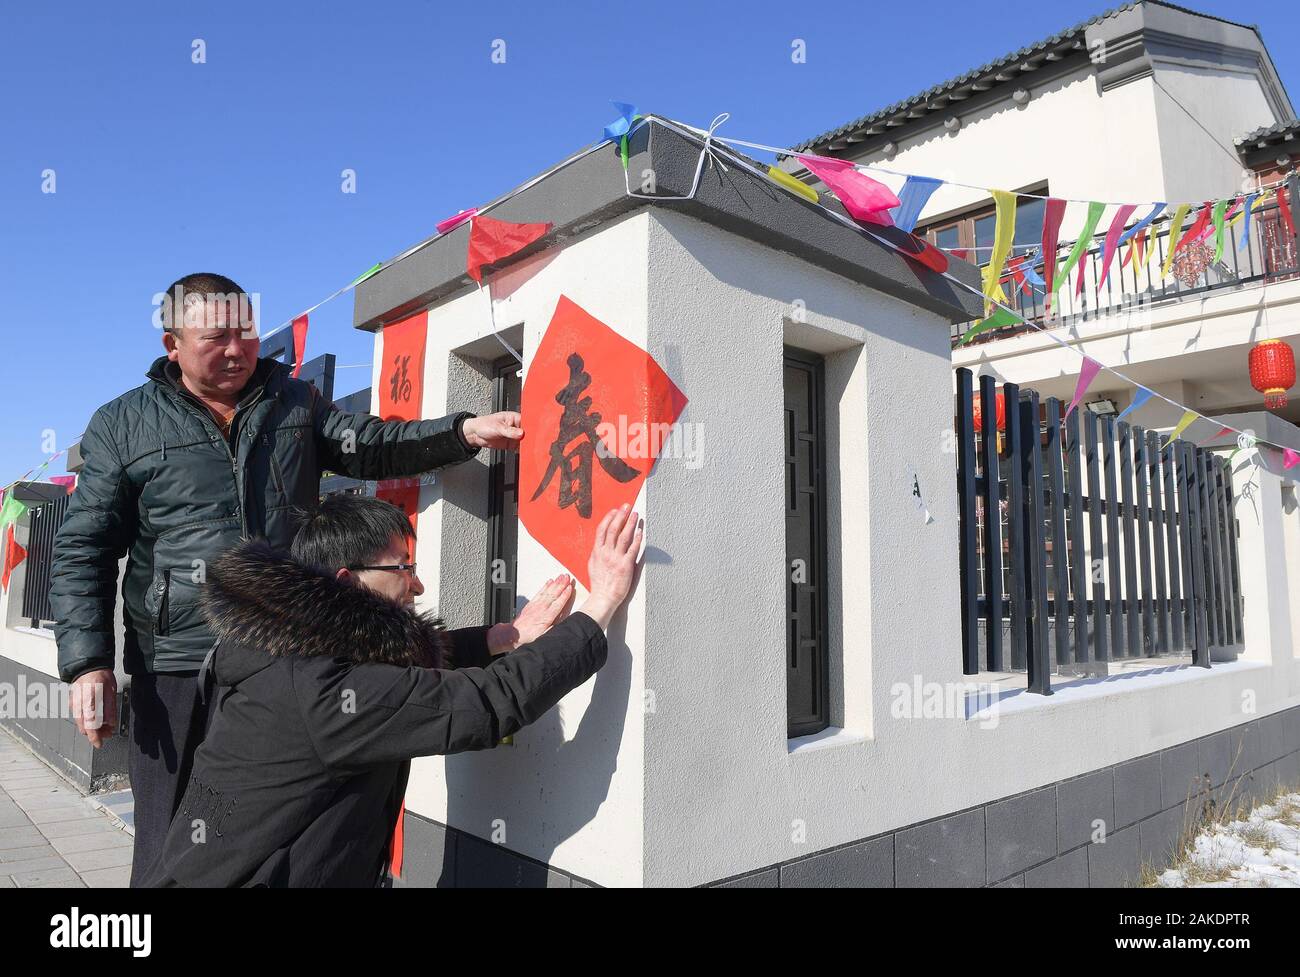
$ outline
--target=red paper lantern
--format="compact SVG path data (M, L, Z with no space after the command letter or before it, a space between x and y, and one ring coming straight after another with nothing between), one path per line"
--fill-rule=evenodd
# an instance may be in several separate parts
M1250 351L1248 360L1252 387L1265 395L1265 405L1270 409L1279 409L1287 405L1286 391L1295 384L1296 376L1294 353L1288 344L1278 339L1260 341Z
M1005 400L1003 392L998 391L995 396L995 405L996 427L999 432L1005 431ZM978 392L973 395L973 414L975 430L978 434L982 429L982 396Z

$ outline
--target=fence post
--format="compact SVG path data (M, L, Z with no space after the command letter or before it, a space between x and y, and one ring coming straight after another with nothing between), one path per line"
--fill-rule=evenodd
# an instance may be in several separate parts
M985 516L984 535L986 618L986 667L991 671L1003 671L1002 638L1003 600L1001 514L1001 487L998 450L998 435L996 419L996 379L989 374L980 377L980 388L982 419L982 443L983 499ZM1004 393L1004 411L1009 395Z
M1054 397L1047 400L1046 437L1045 447L1048 482L1046 489L1048 496L1047 503L1051 526L1053 600L1051 604L1052 609L1056 664L1058 668L1069 665L1072 657L1069 652L1070 596L1068 574L1068 549L1066 534L1061 407L1060 399Z
M957 373L957 413L958 497L960 513L959 530L959 565L962 608L961 624L964 674L976 674L979 670L978 637L976 542L977 523L976 516L975 468L972 390L972 375L970 369L958 368Z
M1141 589L1142 650L1147 657L1155 653L1153 606L1154 602L1152 575L1151 532L1146 431L1141 426L1134 425L1132 430L1137 500L1136 520L1137 518Z
M1085 414L1085 425L1089 495L1088 501L1090 539L1088 573L1091 583L1093 607L1093 630L1095 637L1094 661L1104 664L1109 658L1107 639L1107 617L1105 576L1101 571L1104 565L1103 527L1104 507L1101 495L1100 446L1097 429L1098 417L1089 409Z
M1155 571L1156 635L1155 654L1167 653L1169 649L1169 606L1166 582L1166 526L1165 522L1166 510L1162 497L1162 471L1160 461L1159 439L1156 432L1148 431L1145 439L1146 460L1151 496L1151 524Z
M1109 574L1109 603L1111 660L1118 660L1124 658L1124 639L1122 613L1121 545L1119 535L1119 507L1116 477L1116 452L1115 420L1113 416L1106 416L1105 422L1106 457L1105 462L1105 475L1106 493L1105 498L1107 563Z
M1083 528L1083 502L1081 461L1079 438L1079 409L1070 412L1066 420L1066 452L1068 456L1069 529L1072 605L1074 627L1075 663L1084 663L1089 660L1088 607L1088 595Z
M1010 605L1011 669L1025 666L1027 655L1026 645L1027 607L1025 548L1026 521L1025 517L1024 454L1019 388L1016 384L1008 383L1003 387L1005 407L1007 444L1009 457L1007 479L1008 509L1008 538L1011 575L1010 586Z
M1123 524L1125 581L1124 598L1121 602L1124 609L1126 637L1125 658L1138 657L1141 653L1139 606L1137 567L1132 431L1127 422L1120 421L1118 425L1120 435L1121 491L1122 508L1120 515Z
M1023 442L1026 452L1023 469L1027 491L1026 518L1028 522L1024 558L1030 569L1030 599L1032 603L1032 645L1027 662L1029 691L1045 695L1051 695L1051 654L1046 641L1047 596L1046 552L1044 530L1042 451L1039 424L1039 400L1037 391L1030 389L1026 400L1020 403Z
M1160 436L1156 435L1157 451L1164 482L1164 496L1167 519L1166 529L1170 584L1170 608L1171 630L1169 649L1180 652L1186 649L1185 612L1182 583L1184 576L1181 572L1183 564L1179 543L1181 511L1176 485L1173 449L1161 450L1159 446Z
M1201 500L1203 489L1203 481L1197 469L1194 446L1180 440L1174 444L1180 451L1183 466L1186 470L1187 482L1189 547L1191 559L1191 572L1189 578L1188 596L1192 614L1192 627L1194 638L1192 656L1194 665L1210 668L1207 628L1207 612L1205 592L1205 558L1202 520L1203 506Z

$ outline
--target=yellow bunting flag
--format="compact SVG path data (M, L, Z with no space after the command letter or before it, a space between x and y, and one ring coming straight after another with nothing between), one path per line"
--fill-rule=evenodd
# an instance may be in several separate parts
M984 275L985 315L991 314L993 301L1006 301L1006 296L1001 286L1000 281L1006 260L1010 252L1014 233L1017 197L1015 193L999 190L991 190L996 206L996 227L991 258Z
M1181 435L1182 432L1200 416L1195 411L1187 410L1175 427L1170 433L1168 439L1161 448L1162 451Z
M1181 232L1184 221L1191 208L1191 204L1180 204L1177 208L1170 224L1170 232L1167 240L1168 248L1164 263L1161 269L1161 279L1167 278L1170 272L1174 258L1175 244Z
M766 170L770 178L775 182L790 191L814 203L819 203L819 196L813 188L774 166L769 165Z

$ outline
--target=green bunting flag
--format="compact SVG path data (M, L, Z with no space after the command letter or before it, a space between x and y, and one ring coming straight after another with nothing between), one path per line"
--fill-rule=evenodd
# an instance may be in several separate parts
M3 532L6 527L17 520L29 508L11 492L5 494L3 505L0 505L0 532Z
M383 263L381 262L374 265L354 280L351 284L354 286L358 285L374 275L383 267Z
M1225 230L1224 217L1231 200L1222 200L1215 203L1212 217L1215 234L1215 251L1213 261L1218 263L1222 258L1225 241Z
M964 344L977 335L988 330L1005 326L1023 323L1027 321L1021 316L1000 306L995 308L993 314L982 320L975 322L962 336L958 341L958 345Z
M1054 291L1059 289L1061 284L1067 282L1070 273L1091 244L1095 230L1105 209L1105 202L1090 202L1086 218L1073 248L1065 263L1057 274L1053 284Z

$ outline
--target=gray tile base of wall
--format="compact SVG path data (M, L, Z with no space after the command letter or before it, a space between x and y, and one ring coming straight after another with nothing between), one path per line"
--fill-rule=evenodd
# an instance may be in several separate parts
M594 888L595 884L477 837L406 811L403 830L403 875L393 883L395 888L417 887L504 888Z
M1137 883L1145 866L1159 870L1167 867L1180 840L1208 816L1243 805L1248 808L1269 799L1279 787L1300 787L1300 707L1293 708L1126 762L949 815L712 883L722 887L1115 887Z
M1277 787L1300 785L1300 706L1218 733L987 804L712 883L716 887L1115 887L1138 882L1144 866L1164 868L1183 834L1220 809L1254 805L1270 798ZM458 830L406 812L404 876L396 887L594 887L593 883Z
M57 708L40 718L10 715L8 708L0 713L0 726L16 737L50 766L85 791L97 791L125 781L127 774L127 756L126 741L121 734L111 736L97 751L77 729L71 718L57 715ZM11 659L0 655L0 681L16 691L16 705L25 706L28 698L17 693L41 685L47 686L57 681L44 673L33 670ZM122 717L122 701L119 697L119 717Z

